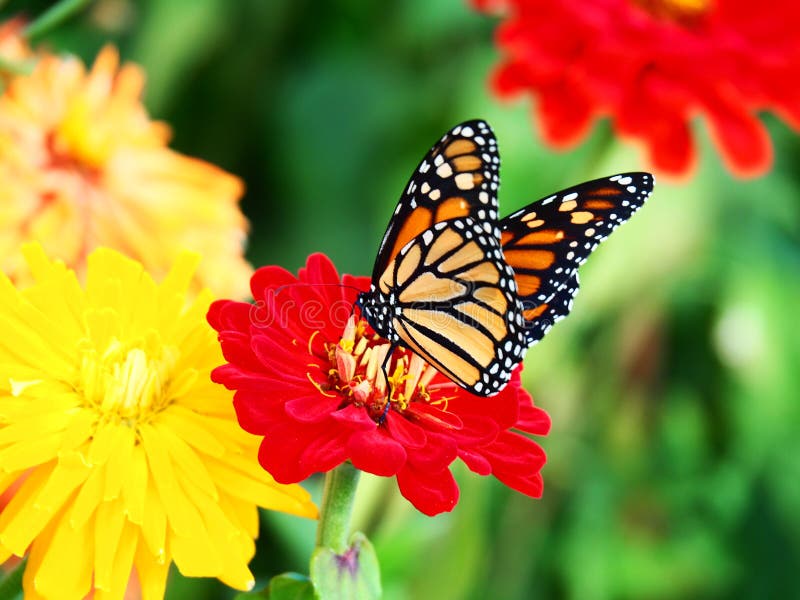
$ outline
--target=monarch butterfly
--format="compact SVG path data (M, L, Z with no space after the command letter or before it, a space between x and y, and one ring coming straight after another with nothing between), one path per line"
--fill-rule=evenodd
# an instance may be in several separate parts
M647 173L627 173L583 183L533 203L502 220L498 220L499 157L496 139L488 124L478 119L455 126L426 154L411 177L386 229L374 265L370 290L359 294L356 304L372 328L394 346L402 345L412 350L460 386L479 396L493 396L503 388L528 347L542 338L553 324L568 314L579 287L577 269L608 234L627 219L645 202L653 187L653 176Z

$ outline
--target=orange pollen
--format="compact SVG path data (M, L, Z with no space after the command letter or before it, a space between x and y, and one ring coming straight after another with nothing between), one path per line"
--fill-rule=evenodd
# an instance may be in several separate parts
M714 0L634 0L635 3L656 18L671 21L683 25L691 25L696 24L699 20L713 9L714 5Z

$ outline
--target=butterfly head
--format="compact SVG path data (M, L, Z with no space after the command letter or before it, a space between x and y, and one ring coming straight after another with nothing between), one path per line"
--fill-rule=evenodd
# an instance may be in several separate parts
M359 308L363 317L376 333L383 337L392 341L396 341L396 335L391 324L390 308L391 304L390 299L383 294L372 289L367 292L360 292L354 304Z

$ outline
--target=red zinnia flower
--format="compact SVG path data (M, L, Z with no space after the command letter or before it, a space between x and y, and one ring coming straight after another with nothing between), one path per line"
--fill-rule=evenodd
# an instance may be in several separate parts
M695 153L689 121L701 113L708 121L709 129L727 167L738 176L763 174L771 165L772 150L767 131L755 114L760 110L772 110L796 129L800 128L800 36L796 35L800 16L800 4L784 0L764 6L736 0L564 0L558 3L542 0L472 0L479 9L502 6L509 8L508 18L498 29L497 42L506 57L493 76L493 88L502 97L528 90L538 97L538 118L544 138L554 146L570 146L584 138L596 118L610 116L618 134L644 142L653 167L668 174L686 174L694 164Z
M407 350L396 349L387 368L393 391L389 410L384 414L387 392L380 366L390 345L372 332L365 320L350 316L357 291L339 284L368 289L368 278L340 277L327 257L313 254L297 278L279 266L259 268L250 281L255 304L221 300L212 305L207 319L217 331L227 363L214 370L211 378L235 391L234 403L241 427L263 437L258 457L262 465L278 482L299 482L315 472L325 472L350 459L356 468L381 476L396 476L401 493L421 511L430 515L453 509L459 492L448 466L459 457L476 473L493 475L507 485L535 498L542 493L541 468L545 462L544 450L520 432L545 435L550 427L549 416L533 405L530 395L520 386L519 373L495 398L479 398L464 391Z

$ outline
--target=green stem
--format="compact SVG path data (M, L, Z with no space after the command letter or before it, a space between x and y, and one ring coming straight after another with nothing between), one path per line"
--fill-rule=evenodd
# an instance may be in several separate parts
M46 11L25 28L24 35L29 41L42 35L60 24L64 21L81 11L89 5L92 0L61 0Z
M22 584L23 576L27 559L23 559L12 571L8 572L4 578L0 579L0 600L13 600L21 596L22 592Z
M327 473L324 487L320 520L317 532L317 546L330 548L339 555L347 549L350 535L349 528L353 504L360 473L351 463L346 462L335 469Z

